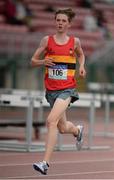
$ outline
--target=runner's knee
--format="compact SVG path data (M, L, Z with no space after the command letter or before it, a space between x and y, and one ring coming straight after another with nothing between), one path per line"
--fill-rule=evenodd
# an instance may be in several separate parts
M46 123L46 124L48 128L51 127L55 127L56 126L57 128L57 122L54 118L50 117L48 117Z

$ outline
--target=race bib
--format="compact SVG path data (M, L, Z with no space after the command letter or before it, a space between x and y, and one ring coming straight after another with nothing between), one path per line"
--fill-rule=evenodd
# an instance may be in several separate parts
M65 80L67 79L67 73L68 69L67 71L67 65L56 65L52 67L49 67L48 70L48 77L51 79Z

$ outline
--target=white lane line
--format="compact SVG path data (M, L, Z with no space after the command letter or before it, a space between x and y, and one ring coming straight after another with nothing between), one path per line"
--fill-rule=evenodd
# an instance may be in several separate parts
M79 164L83 163L81 164L86 163L94 163L99 162L97 163L102 162L113 162L114 160L114 159L96 159L98 160L94 159L96 160L92 159L94 160L87 160L73 161L59 161L51 162L50 166L51 165L56 164L54 165L59 164L78 164L81 163ZM0 167L9 166L23 166L32 165L33 163L34 162L31 162L27 163L18 163L10 164L12 163L6 164L0 164Z
M90 171L92 172L87 171L89 172L85 172L73 173L67 173L53 174L48 175L44 176L43 175L37 176L20 176L10 177L12 176L6 177L10 179L13 178L11 179L25 178L35 178L39 179L39 177L44 177L44 179L47 179L49 177L62 176L66 176L79 175L83 175L96 174L103 174L107 173L105 174L110 173L114 173L114 171Z
M24 153L25 152L21 152L19 153L20 152L15 153L11 152L12 153L8 153L6 152L2 154L2 152L0 153L0 157L6 156L4 157L11 156L9 157L14 156L26 156L30 154L26 152ZM31 155L33 154L31 153L30 153ZM43 155L42 153L41 156ZM34 153L34 155L35 155L35 154Z
M25 152L3 152L3 155L2 152L1 150L0 157L6 156L4 157L11 156L9 157L14 156L24 156L28 157L29 154L33 156L34 156L38 153L40 153L38 152L27 152L29 153ZM40 152L41 153L38 155L41 157L42 157L44 152ZM88 152L88 150L84 150L83 152ZM102 152L105 153L107 152L105 151ZM114 152L112 151L110 150L110 152ZM76 152L78 152L77 150ZM97 152L98 152L98 151L97 150ZM67 154L66 153L66 155L67 155ZM105 155L106 154L104 154L104 155Z

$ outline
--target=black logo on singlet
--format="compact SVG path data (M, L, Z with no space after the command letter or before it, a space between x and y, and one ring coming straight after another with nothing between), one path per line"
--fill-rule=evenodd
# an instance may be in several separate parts
M55 50L54 52L52 48L47 48L47 53L51 55L54 55L55 54Z

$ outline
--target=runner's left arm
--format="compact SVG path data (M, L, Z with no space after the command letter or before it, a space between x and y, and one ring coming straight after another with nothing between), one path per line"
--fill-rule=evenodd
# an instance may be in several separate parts
M85 58L81 45L79 38L75 38L75 51L77 58L79 62L80 67L79 68L79 74L81 77L85 77L86 76L85 63Z

